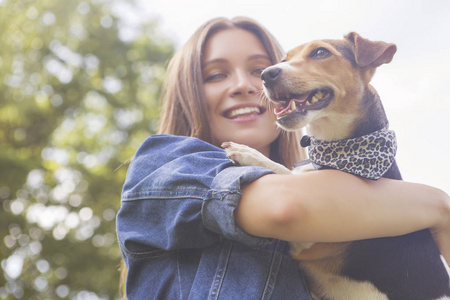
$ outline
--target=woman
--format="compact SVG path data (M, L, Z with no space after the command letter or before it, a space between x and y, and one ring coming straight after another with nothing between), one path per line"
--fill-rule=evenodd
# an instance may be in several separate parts
M232 141L248 145L288 167L301 159L297 133L282 133L274 124L275 118L261 95L260 71L280 60L283 52L273 37L263 28L252 20L244 18L227 19L219 18L210 21L201 26L182 49L174 57L168 67L162 99L164 103L160 133L147 139L140 148L130 166L123 190L122 205L117 218L118 237L122 253L128 269L127 284L128 299L269 299L310 299L295 261L290 258L286 241L335 242L403 234L430 227L448 260L450 247L450 200L446 194L431 187L392 180L366 181L355 176L332 170L296 175L277 175L263 168L234 166L219 147L223 142Z

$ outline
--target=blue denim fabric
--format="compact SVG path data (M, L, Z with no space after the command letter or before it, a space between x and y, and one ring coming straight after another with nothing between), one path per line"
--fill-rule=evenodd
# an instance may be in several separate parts
M295 261L290 258L286 242L249 235L235 224L234 213L241 196L240 186L272 172L260 167L239 167L232 164L223 150L195 138L164 135L155 135L148 138L138 150L129 168L123 189L121 208L117 217L117 232L120 247L128 269L127 288L127 299L311 299L303 285L302 276Z

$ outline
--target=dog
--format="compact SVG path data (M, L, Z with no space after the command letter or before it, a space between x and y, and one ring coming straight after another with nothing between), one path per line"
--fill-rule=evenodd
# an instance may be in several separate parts
M267 68L262 73L263 89L268 99L273 103L278 125L285 130L295 130L308 126L308 136L304 136L301 141L302 146L309 147L309 159L292 171L270 160L256 150L234 143L224 143L224 147L230 159L241 165L255 165L264 166L278 173L287 174L322 168L334 168L375 180L381 176L393 179L402 179L395 161L396 142L394 133L388 129L388 121L379 96L376 91L369 83L377 67L390 62L397 50L396 45L379 41L371 41L352 32L340 40L318 40L299 46L288 52L282 62ZM369 299L414 300L450 299L450 271L427 229L403 236L373 239L342 243L291 243L291 253L304 271L313 299L342 300L365 300Z

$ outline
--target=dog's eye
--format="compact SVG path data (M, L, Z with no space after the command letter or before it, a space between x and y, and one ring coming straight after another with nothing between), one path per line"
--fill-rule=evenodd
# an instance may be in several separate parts
M319 59L321 59L329 57L331 54L331 52L325 48L317 48L312 51L309 56L312 58Z

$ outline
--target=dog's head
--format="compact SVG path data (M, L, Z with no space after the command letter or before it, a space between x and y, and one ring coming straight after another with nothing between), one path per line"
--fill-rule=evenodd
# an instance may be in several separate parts
M282 62L263 70L262 77L265 93L274 104L279 126L287 130L294 130L310 124L310 130L319 133L327 129L329 139L335 139L344 138L360 115L362 98L368 89L370 81L377 67L391 61L396 51L396 45L382 42L375 42L367 40L352 32L340 40L318 40L299 46L288 52ZM335 133L329 133L331 128Z

